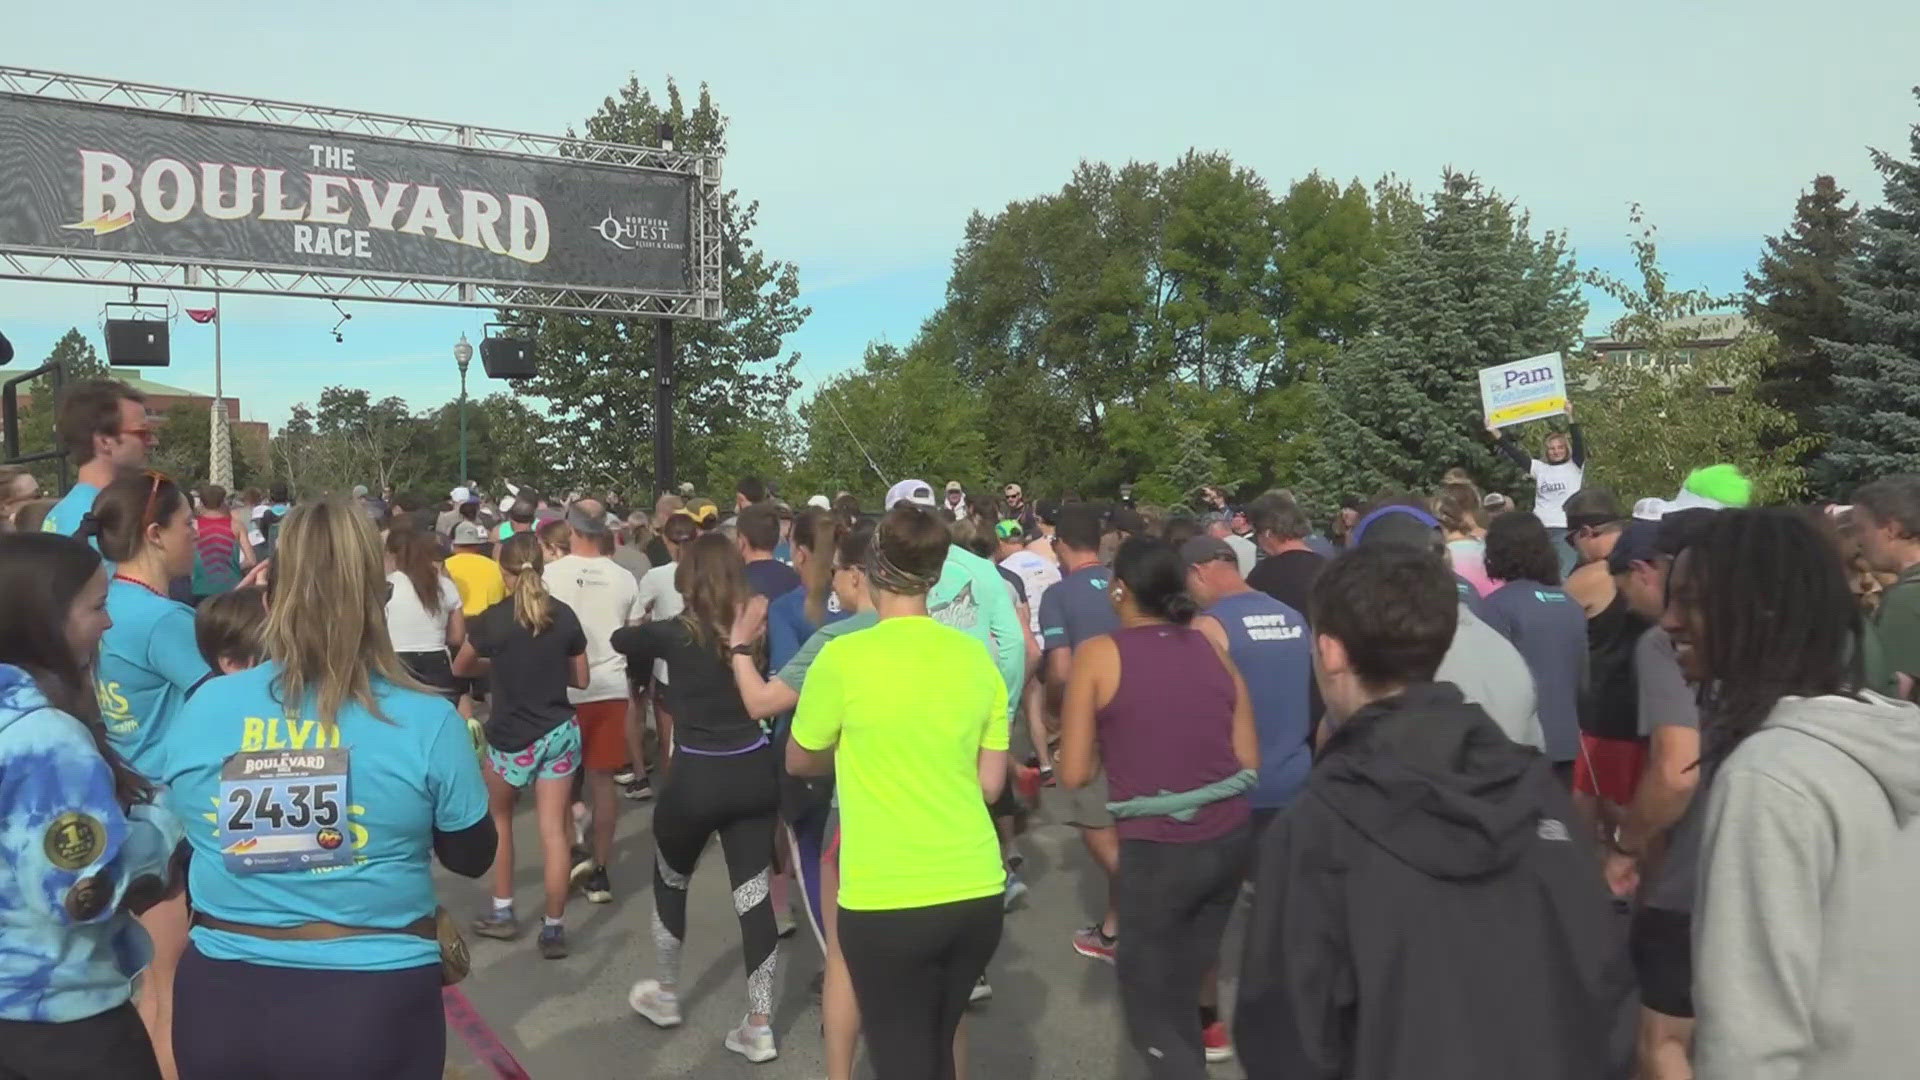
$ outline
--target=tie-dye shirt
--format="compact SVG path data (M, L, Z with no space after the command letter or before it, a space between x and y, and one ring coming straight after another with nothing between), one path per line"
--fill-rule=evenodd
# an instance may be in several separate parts
M128 1001L131 981L151 959L150 941L135 919L120 909L129 885L143 878L165 875L170 857L184 834L165 804L139 805L124 813L115 799L112 776L82 721L51 706L30 675L16 667L0 664L0 941L0 1020L67 1022L95 1016Z

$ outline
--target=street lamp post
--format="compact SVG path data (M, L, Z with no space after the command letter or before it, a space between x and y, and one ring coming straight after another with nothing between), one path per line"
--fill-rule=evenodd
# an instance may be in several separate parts
M456 479L459 484L468 483L467 408L467 376L473 350L463 331L453 351L460 375L459 444L459 462L460 476Z

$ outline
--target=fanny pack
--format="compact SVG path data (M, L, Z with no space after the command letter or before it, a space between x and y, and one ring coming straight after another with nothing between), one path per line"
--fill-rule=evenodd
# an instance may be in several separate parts
M361 936L400 934L435 942L439 949L443 986L452 986L463 980L470 972L470 956L465 940L456 922L444 907L437 907L433 913L398 928L357 927L321 921L301 923L283 927L271 927L231 921L200 911L194 911L192 924L212 930L277 941L325 941Z

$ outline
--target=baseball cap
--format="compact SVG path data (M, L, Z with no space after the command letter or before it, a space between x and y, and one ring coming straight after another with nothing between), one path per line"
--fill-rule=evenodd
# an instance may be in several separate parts
M1222 560L1233 560L1237 562L1237 557L1233 549L1222 540L1202 533L1189 539L1181 545L1179 552L1183 562L1189 568L1211 561Z
M357 498L364 498L368 493L368 488L364 485L356 485L353 489L353 496Z
M450 499L454 504L459 505L472 501L473 496L469 488L465 486L457 486L450 491ZM364 494L365 488L356 488L356 494Z
M1657 557L1676 555L1688 545L1716 511L1706 507L1690 507L1671 512L1656 520L1634 520L1624 529L1608 559L1609 572L1615 574L1626 573L1634 562L1649 562Z
M451 536L451 540L454 546L465 546L486 545L489 541L486 532L476 523L463 520L455 524Z
M962 484L956 480L949 480L945 486L945 492L950 493L960 493L964 491Z
M1654 498L1642 499L1634 506L1634 517L1646 520L1657 520L1679 510L1743 508L1752 502L1752 483L1733 464L1718 464L1694 470L1687 475L1680 490L1672 500Z
M996 525L996 535L999 539L1006 540L1022 539L1025 535L1025 529L1020 522L1013 520L1001 520Z
M936 504L931 486L925 480L907 479L894 484L887 493L883 508L890 510L904 502L932 509Z
M829 499L823 494L817 494L809 498L806 505L813 508L824 509L831 509L831 504Z
M718 520L718 509L710 503L703 503L696 507L683 512L701 525L709 525Z
M1440 527L1438 520L1423 510L1405 505L1388 505L1364 516L1351 530L1350 543L1355 546L1364 543L1391 543L1426 549L1433 545L1435 533Z
M1055 500L1042 500L1035 505L1035 513L1038 520L1044 524L1057 525L1062 504Z
M1108 516L1107 524L1111 529L1137 535L1147 531L1147 524L1145 518L1133 509L1122 506L1112 510Z

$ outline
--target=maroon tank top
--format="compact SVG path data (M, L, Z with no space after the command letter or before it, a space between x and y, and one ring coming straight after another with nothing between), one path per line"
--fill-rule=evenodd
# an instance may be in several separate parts
M1119 652L1120 682L1113 699L1095 713L1099 750L1109 783L1110 799L1116 802L1143 795L1192 790L1225 779L1242 769L1230 742L1236 696L1231 676L1213 647L1199 631L1175 625L1152 625L1119 630L1110 635ZM1238 795L1201 808L1189 822L1162 816L1115 819L1121 839L1194 843L1219 837L1246 823L1250 815L1247 797Z

